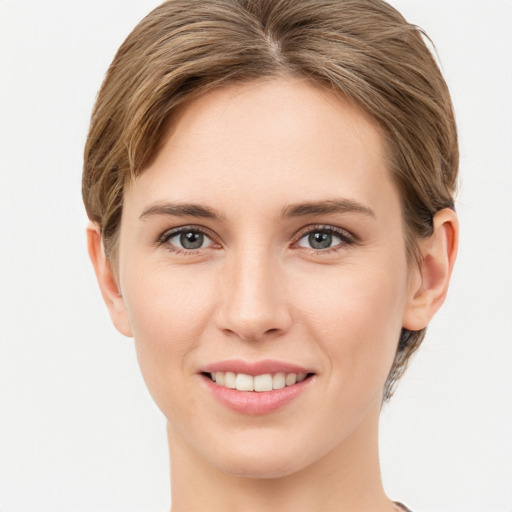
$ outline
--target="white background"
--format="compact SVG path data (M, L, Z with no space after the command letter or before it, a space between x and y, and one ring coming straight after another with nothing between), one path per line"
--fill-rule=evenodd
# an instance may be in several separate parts
M115 51L134 25L159 2L152 0L45 0L0 0L0 509L4 512L163 512L169 508L169 482L164 420L145 388L137 368L132 340L121 337L112 327L100 297L86 253L84 230L86 223L80 192L82 150L95 95ZM462 158L458 207L462 229L460 253L448 301L431 326L427 339L392 402L383 412L381 441L384 481L389 495L408 504L416 512L512 512L512 0L395 0L395 4L409 20L425 28L435 42L452 93L459 122Z

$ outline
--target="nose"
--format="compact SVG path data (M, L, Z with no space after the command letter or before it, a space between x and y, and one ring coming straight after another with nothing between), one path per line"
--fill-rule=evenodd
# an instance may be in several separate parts
M219 291L221 299L217 314L217 325L226 334L237 337L245 341L255 341L278 337L288 331L292 322L290 308L288 303L284 277L276 258L268 251L263 248L255 249L248 248L234 256L226 266L219 283Z

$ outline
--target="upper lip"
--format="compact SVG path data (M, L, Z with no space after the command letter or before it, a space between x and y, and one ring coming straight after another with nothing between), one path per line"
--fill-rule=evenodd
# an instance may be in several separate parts
M292 363L269 359L257 361L249 361L238 359L231 359L222 361L215 362L202 367L200 371L205 373L222 372L226 372L241 373L253 376L274 373L313 373L310 369Z

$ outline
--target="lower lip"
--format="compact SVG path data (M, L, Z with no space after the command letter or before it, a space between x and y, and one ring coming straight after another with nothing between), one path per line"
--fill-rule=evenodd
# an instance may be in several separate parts
M309 377L302 381L291 386L288 386L281 389L263 392L256 392L240 391L222 386L218 385L209 378L201 374L201 376L208 389L219 402L233 410L239 413L250 415L261 415L270 413L284 406L304 392L311 383L315 376Z

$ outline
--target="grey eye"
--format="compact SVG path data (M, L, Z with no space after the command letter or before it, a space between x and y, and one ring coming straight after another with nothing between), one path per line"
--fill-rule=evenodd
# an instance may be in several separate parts
M331 234L325 233L315 232L317 233L312 233L308 235L308 241L312 248L319 249L323 249L331 247L333 238Z
M212 240L202 232L194 229L185 229L178 232L171 233L168 237L166 241L169 244L180 249L193 250L207 247L212 244Z
M186 249L195 249L200 248L203 244L204 240L204 236L202 233L194 232L182 232L180 235L180 242L182 246Z
M307 233L299 240L298 245L301 247L311 248L317 250L327 249L341 244L345 241L342 236L337 234L330 230L314 230Z

